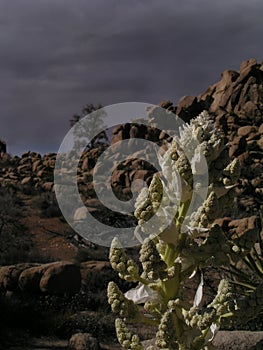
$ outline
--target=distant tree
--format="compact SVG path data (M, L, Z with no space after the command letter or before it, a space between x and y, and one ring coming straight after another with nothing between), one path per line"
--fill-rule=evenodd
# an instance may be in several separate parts
M6 142L5 141L0 139L0 155L2 153L6 153Z
M82 147L84 146L88 149L96 148L109 143L109 141L106 130L106 125L104 124L104 120L107 115L101 104L96 106L92 104L88 104L82 109L82 113L80 115L76 114L70 119L70 126L72 127L82 120L86 116L85 120L76 128L74 137L75 137L74 143L76 148ZM85 141L89 140L88 145ZM99 131L103 129L103 131Z

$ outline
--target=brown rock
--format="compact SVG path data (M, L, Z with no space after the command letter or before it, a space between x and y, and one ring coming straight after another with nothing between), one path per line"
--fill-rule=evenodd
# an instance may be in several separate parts
M53 263L49 264L44 264L25 269L20 275L19 278L19 287L22 291L29 292L34 292L32 293L40 292L40 281L45 272L52 264Z
M263 136L261 136L261 137L257 142L258 145L261 150L263 150Z
M32 180L31 176L27 177L26 177L21 180L21 185L24 185L29 184L33 181Z
M89 168L88 164L89 166L88 157L85 157L83 160L81 169L83 170L81 171L87 171Z
M253 117L257 116L259 111L258 110L257 106L251 101L247 101L243 106L243 108L242 108L245 113L247 117Z
M24 165L20 165L17 167L17 171L21 173L22 172L27 171L25 170L30 171L30 165L26 164L22 164Z
M117 126L113 129L112 134L115 135L119 133L119 131L123 130L123 125L119 125Z
M33 162L32 167L32 171L34 172L38 172L36 171L41 170L39 168L42 163L41 159L37 159L37 160Z
M240 66L240 73L242 73L248 69L252 69L250 68L256 66L257 62L255 58L250 58L252 59L249 59L245 61L242 62Z
M263 134L263 123L259 126L258 130L259 134Z
M72 294L76 293L80 290L81 284L81 279L80 268L76 264L69 262L58 262L51 265L45 272L43 276L40 281L40 287L41 291L46 293L53 294L65 294L63 293Z
M229 153L230 158L235 157L245 152L246 150L246 141L245 137L241 136L236 136L230 144Z
M54 184L54 183L50 181L51 182L46 182L42 184L42 186L43 190L48 191L52 191Z
M238 136L242 136L246 137L250 134L252 133L256 133L257 132L257 128L254 126L249 125L241 127L238 130Z
M82 206L82 207L77 208L74 214L74 221L78 221L85 220L87 218L87 214L88 215L86 206Z
M110 263L107 261L88 261L81 263L80 269L82 281L83 286L84 285L88 285L90 282L89 276L93 274L97 274L103 272L111 271L112 269Z
M172 102L169 100L164 100L166 101L161 101L158 105L163 108L165 109L169 109L168 108L173 106L173 102Z
M145 180L149 177L150 174L148 170L145 170L142 169L138 170L133 171L135 172L130 173L130 180L133 181L138 179Z
M218 224L223 230L224 231L228 231L228 227L230 222L231 222L231 218L229 217L224 217L222 218L216 219L214 222L214 224Z
M72 335L69 341L69 348L72 350L99 350L100 348L100 346L98 340L88 333L77 333Z
M250 157L249 152L245 152L243 153L237 157L239 161L241 166L244 167L242 166L248 165L252 163L252 159Z
M259 229L260 225L259 218L256 216L249 216L251 217L246 217L246 218L233 220L229 223L229 227L230 231L229 232L231 236L231 239L239 245L247 249L251 249L251 248L256 242L258 238Z
M19 277L22 272L27 269L37 265L38 264L27 263L24 263L20 264L12 265L8 266L4 266L0 268L0 289L6 291L15 291L18 289L19 283Z
M198 101L196 96L185 96L180 99L176 112L176 114L186 122L187 122L202 112L205 108L206 104L202 101Z
M128 176L128 172L125 170L120 170L118 171L114 171L112 175L112 185L115 186L121 186L122 188L126 188L130 187L129 177Z

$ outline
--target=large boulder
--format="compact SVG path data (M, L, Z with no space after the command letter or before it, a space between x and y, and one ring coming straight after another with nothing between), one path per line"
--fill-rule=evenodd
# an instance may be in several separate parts
M44 273L40 281L40 291L50 294L73 294L79 292L81 285L81 279L80 268L75 264L71 262L66 262L62 262L52 263Z
M41 291L40 288L40 281L43 276L45 272L49 267L53 265L53 263L49 263L51 264L44 264L25 269L20 275L19 278L19 286L22 291L36 293Z

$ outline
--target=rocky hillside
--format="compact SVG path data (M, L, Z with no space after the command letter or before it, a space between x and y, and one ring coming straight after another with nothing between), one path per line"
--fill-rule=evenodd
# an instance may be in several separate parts
M242 172L239 184L236 190L236 208L234 213L227 213L232 219L250 216L258 216L261 209L263 198L263 84L263 63L257 63L255 59L251 59L242 63L239 71L227 70L221 74L221 81L211 86L203 93L198 96L183 96L179 102L178 106L174 106L171 101L164 101L160 103L161 107L171 110L186 122L200 113L204 109L208 110L214 119L217 125L224 133L229 143L229 157L238 157L242 167ZM0 171L0 182L1 186L32 196L53 192L53 173L57 154L51 153L43 156L34 152L24 153L21 157L11 156L6 153L6 145L2 141L1 146ZM105 148L101 147L85 151L79 163L78 183L85 205L98 217L110 216L109 221L113 224L123 219L107 212L96 198L93 187L92 180L93 171L96 161ZM137 159L129 159L121 164L114 172L112 178L112 187L119 198L126 197L131 195L130 189L132 181L139 178L149 183L155 170L148 164ZM155 142L161 142L165 136L164 132L137 125L126 124L116 127L113 131L112 143L129 138L141 138L150 139ZM53 210L49 207L56 206L54 198L47 207L46 212ZM75 214L77 219L82 216L81 207Z

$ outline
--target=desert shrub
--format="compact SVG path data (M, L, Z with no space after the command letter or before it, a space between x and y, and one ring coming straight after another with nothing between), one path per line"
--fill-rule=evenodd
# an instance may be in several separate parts
M109 252L109 248L105 247L100 247L95 246L90 247L86 246L88 247L83 247L79 248L74 258L74 259L77 263L81 263L87 261L93 260L100 261L104 261L108 260Z
M24 195L31 196L35 195L37 194L37 190L35 188L32 184L24 184L26 185L21 185L20 184L19 189Z
M55 194L52 192L44 192L40 195L39 202L39 208L41 209L41 213L43 217L51 218L54 217L59 217L62 215L59 207L57 201Z
M55 332L57 336L68 338L73 334L78 332L89 333L99 339L109 339L115 338L115 333L114 320L113 316L109 314L105 315L104 313L98 312L80 312L82 313L77 313L69 317L64 318L64 322L58 323Z
M31 240L29 236L26 232L26 227L22 224L21 219L24 215L21 201L15 192L11 191L7 188L0 188L0 237L1 241L0 250L0 265L9 264L20 262L24 261L31 247Z
M89 249L81 248L79 248L74 258L74 260L78 263L80 263L90 260L90 253Z

